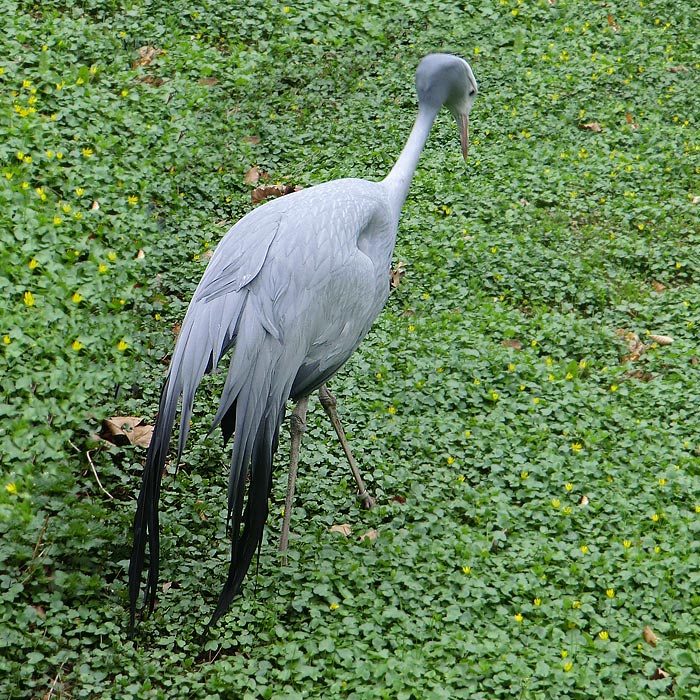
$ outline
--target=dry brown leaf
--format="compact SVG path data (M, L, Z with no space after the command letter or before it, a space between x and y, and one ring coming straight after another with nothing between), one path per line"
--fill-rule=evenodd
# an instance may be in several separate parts
M691 204L695 205L700 204L700 195L696 195L698 196L693 196L691 200Z
M614 333L626 341L629 352L629 354L623 357L621 361L623 363L634 361L638 359L649 348L646 344L642 342L638 335L634 332L623 329L616 329Z
M210 248L203 253L201 254L200 259L205 260L210 260L214 253L214 249Z
M401 280L404 276L406 272L406 268L407 262L399 261L396 266L397 267L391 266L390 269L390 288L394 289L398 288Z
M243 138L242 140L246 143L251 143L249 144L255 145L259 143L260 141L260 137L256 135L251 135L253 136L248 136Z
M602 127L599 122L595 121L594 122L590 122L580 125L579 128L583 130L588 130L593 132L598 133L602 132Z
M145 252L143 249L139 249L136 255L136 259L144 259L145 257Z
M366 532L360 537L360 541L362 541L368 538L371 542L372 541L376 540L378 536L378 531L375 529L371 529Z
M665 335L659 335L653 334L649 336L650 340L651 340L661 346L666 346L670 345L675 341L672 337Z
M138 417L128 416L119 416L103 419L102 424L102 430L96 437L100 440L119 446L124 446L130 444L146 447L150 444L153 430L153 426L143 424L143 419Z
M207 86L212 86L217 84L218 83L218 79L216 77L210 76L209 77L205 77L200 79L198 82L200 85Z
M162 585L162 590L163 594L166 594L172 586L172 582L164 582Z
M666 286L662 283L655 280L652 280L652 286L657 293L662 293L666 290Z
M132 68L149 65L157 56L163 53L163 51L152 46L141 46L137 52L137 57L133 63Z
M608 26L612 28L614 32L619 32L620 28L620 25L616 23L613 15L612 14L608 14L607 18L608 24Z
M302 189L302 186L284 185L262 185L258 187L251 192L251 202L254 204L258 203L270 197L276 198L277 197L283 196Z
M98 201L96 200L94 200L91 205L90 209L93 211L96 211L100 209L100 206Z
M666 679L671 678L670 674L660 667L655 670L654 674L650 678L650 680L662 680Z
M645 642L650 645L655 647L658 644L659 640L658 636L654 633L652 629L648 625L644 627L642 635Z
M514 349L518 351L522 350L522 342L517 339L506 339L501 342L502 346Z
M252 166L245 174L244 179L246 183L251 184L257 184L260 178L261 174L257 166Z
M627 112L625 116L626 122L630 127L632 130L636 130L639 128L639 124L635 122L630 112Z
M683 65L678 65L674 66L671 66L667 69L671 72L675 73L688 71L687 67Z
M335 533L339 533L346 537L350 536L352 531L351 526L347 524L334 525L330 527L330 532Z

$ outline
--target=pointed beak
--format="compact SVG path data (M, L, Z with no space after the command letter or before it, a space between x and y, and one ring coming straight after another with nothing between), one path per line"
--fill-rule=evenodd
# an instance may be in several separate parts
M469 118L468 113L460 113L456 118L457 124L459 129L462 153L464 160L468 159L467 158L469 146Z

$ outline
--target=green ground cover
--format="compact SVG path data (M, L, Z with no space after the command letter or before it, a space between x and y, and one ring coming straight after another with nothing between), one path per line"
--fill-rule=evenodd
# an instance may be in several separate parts
M698 436L700 308L700 38L700 9L668 1L492 0L483 3L335 2L196 4L162 0L2 2L0 69L0 292L0 696L10 698L416 698L697 698L700 691L700 440ZM333 382L357 457L379 505L369 513L358 509L333 431L317 406L309 416L289 561L282 567L276 549L286 478L280 469L258 569L219 626L201 640L229 559L224 523L227 454L216 435L205 440L221 379L205 381L180 474L164 479L162 530L163 588L155 614L139 626L137 644L127 641L126 570L143 447L109 447L91 438L106 416L131 414L152 422L174 332L211 251L228 226L252 207L245 175L254 165L274 182L307 186L338 176L383 177L399 152L415 114L414 69L421 56L439 49L467 57L480 83L469 160L461 163L455 126L446 112L437 122L404 210L396 254L407 272L366 342ZM351 537L329 531L333 524L350 524Z

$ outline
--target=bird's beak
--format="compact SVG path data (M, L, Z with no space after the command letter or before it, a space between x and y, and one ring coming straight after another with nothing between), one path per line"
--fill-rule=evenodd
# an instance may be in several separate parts
M462 153L464 160L468 159L467 158L469 146L469 118L468 113L459 113L456 117L457 124L459 129Z

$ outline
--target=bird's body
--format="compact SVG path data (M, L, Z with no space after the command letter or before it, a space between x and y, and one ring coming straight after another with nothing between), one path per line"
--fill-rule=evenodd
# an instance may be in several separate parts
M146 596L152 608L158 579L158 501L161 477L180 400L182 396L178 455L184 450L196 390L204 374L215 368L226 351L234 350L213 427L220 424L226 441L235 433L228 494L232 536L232 554L228 578L211 622L223 613L238 590L262 538L272 480L272 462L288 399L298 401L320 387L345 363L363 339L388 298L390 266L401 208L419 155L439 107L449 99L438 96L420 113L408 142L390 175L382 183L356 179L335 180L287 195L255 209L234 225L218 245L194 294L180 331L162 393L157 423L147 457L134 527L134 547L130 569L132 627L147 543L150 547ZM477 87L467 63L455 57L446 57L447 67L459 69L474 95Z

